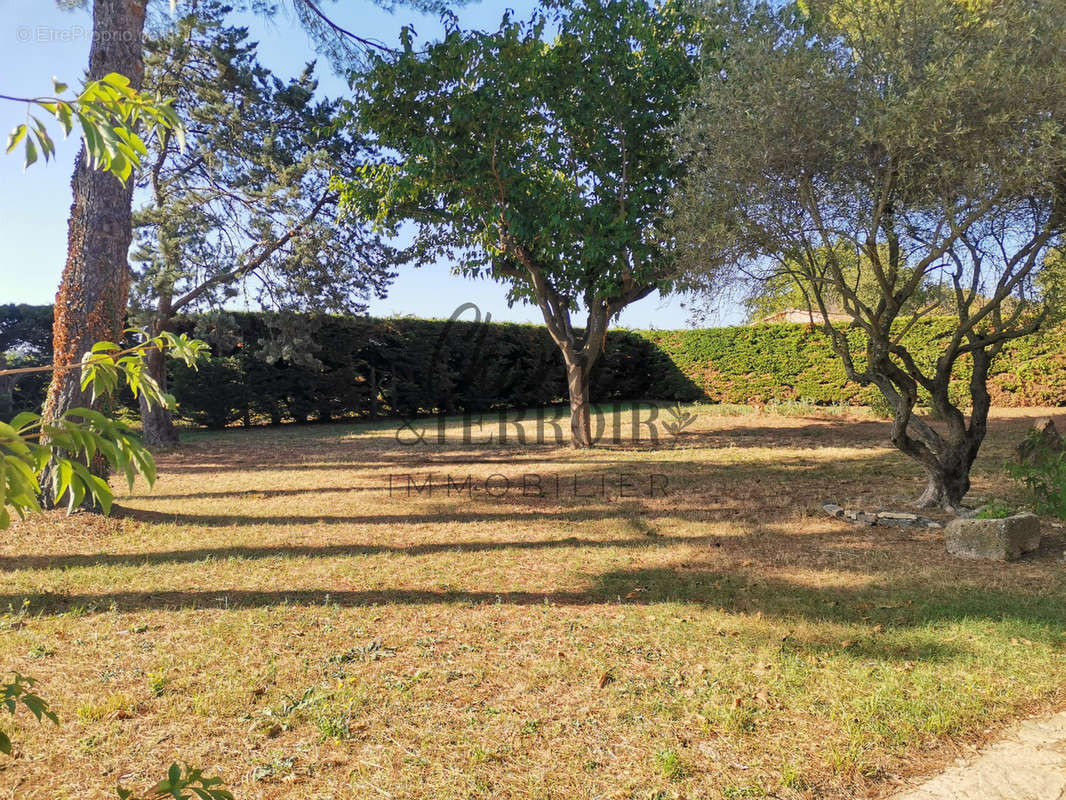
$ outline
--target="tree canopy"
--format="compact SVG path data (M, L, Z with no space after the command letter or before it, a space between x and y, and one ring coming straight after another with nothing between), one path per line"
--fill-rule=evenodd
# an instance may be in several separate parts
M410 31L403 32L403 52L372 54L370 69L357 80L353 116L386 155L344 186L343 203L355 216L394 232L402 222L414 223L413 260L451 259L459 273L505 282L512 301L536 302L570 369L574 444L589 445L587 391L588 373L602 349L607 324L625 305L671 285L669 243L659 232L668 213L667 196L682 167L672 151L669 133L696 82L695 24L679 3L653 7L639 0L554 2L525 23L506 15L495 32L466 32L450 24L443 39L416 51ZM571 314L583 306L587 314L583 332L572 323Z
M988 5L925 0L886 4L877 0L838 0L726 12L708 5L708 15L727 41L721 56L705 70L698 106L680 129L681 151L695 165L676 205L685 212L674 228L694 284L707 286L740 277L771 281L785 274L797 281L813 302L852 381L876 385L896 411L892 441L926 468L931 484L922 501L956 507L969 487L969 469L983 439L989 403L986 382L989 364L1006 342L1035 331L1044 319L1043 298L1035 282L1049 248L1060 241L1066 219L1066 70L1063 21L1057 3L1010 0ZM920 368L900 340L920 316L946 311L958 322L933 370ZM948 390L951 374L963 358L973 361L968 420ZM855 355L829 313L836 301L866 336L866 353ZM926 394L945 426L941 429L912 413L920 392ZM915 302L930 285L944 288L931 301Z
M241 293L263 307L347 313L365 312L368 297L382 293L392 276L393 251L364 226L337 223L338 192L330 185L334 177L353 177L364 155L362 141L338 124L338 102L317 98L312 63L297 76L284 81L262 66L246 29L228 22L229 7L206 1L192 12L151 32L146 42L146 86L169 97L187 132L183 149L168 135L154 140L146 156L149 167L138 181L150 198L134 215L135 247L130 257L136 268L130 303L145 325L156 331L166 330L175 314L218 307ZM176 437L162 407L159 420L145 418L145 436L157 443L171 443ZM165 381L162 363L153 363L155 380Z

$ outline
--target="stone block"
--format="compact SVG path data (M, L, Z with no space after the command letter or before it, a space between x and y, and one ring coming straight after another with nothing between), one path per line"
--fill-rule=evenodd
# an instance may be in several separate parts
M1039 517L1030 513L1023 513L1001 519L959 518L951 521L945 529L946 547L950 554L967 558L1006 561L1017 559L1025 553L1035 550L1039 547L1041 538Z

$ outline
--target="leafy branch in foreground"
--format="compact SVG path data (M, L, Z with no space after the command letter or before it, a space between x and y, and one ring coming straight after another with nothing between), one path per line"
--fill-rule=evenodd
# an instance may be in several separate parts
M45 111L58 121L66 136L70 135L76 122L81 129L90 166L113 174L124 183L135 169L140 167L142 157L148 153L143 137L166 131L173 133L179 145L183 147L183 127L169 100L141 93L131 87L129 79L118 73L112 72L99 80L87 82L79 96L69 100L60 97L69 89L65 84L53 78L53 96L31 97L0 96L2 100L25 103L27 107L27 120L15 127L8 137L6 150L9 154L22 143L27 168L42 156L46 162L55 154L55 144L44 121L31 112L35 108Z
M57 715L51 711L47 702L29 690L38 682L34 678L23 676L16 672L10 682L0 684L0 708L14 715L20 703L35 716L39 723L46 718L52 721L55 725L59 724ZM10 756L12 752L12 744L10 739L4 731L0 729L0 752Z
M66 495L68 511L72 511L88 499L108 514L113 500L113 494L107 481L92 472L89 465L101 458L115 471L125 476L131 488L138 474L152 486L156 476L154 460L133 429L92 409L72 408L55 421L45 422L39 414L26 412L19 414L9 423L0 423L0 530L10 525L9 506L23 519L27 513L40 513L41 477L50 461L56 464L50 493L57 502ZM152 404L173 407L175 398L163 392L147 372L145 357L152 351L163 351L194 368L208 346L202 341L166 332L128 348L109 342L98 342L80 363L82 391L91 389L93 399L113 395L123 382L137 398L143 396ZM61 369L53 366L0 371L0 375Z
M233 794L222 787L222 780L216 777L206 778L201 770L173 763L168 770L167 777L155 785L149 794L139 797L120 785L116 786L116 794L120 800L194 800L234 800ZM59 726L58 716L50 708L48 702L30 691L38 683L35 678L24 676L16 672L10 681L0 684L0 709L14 715L19 704L29 711L40 723L47 719ZM0 729L0 752L10 756L12 752L12 744L8 735Z
M169 767L167 777L153 788L150 793L141 797L135 796L133 792L118 784L116 791L120 800L163 800L168 797L177 800L190 800L195 797L199 800L234 800L233 794L220 786L222 782L220 778L205 778L201 770L179 765L175 763Z

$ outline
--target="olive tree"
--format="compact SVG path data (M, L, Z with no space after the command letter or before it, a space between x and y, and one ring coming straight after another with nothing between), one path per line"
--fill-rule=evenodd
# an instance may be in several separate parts
M512 301L536 302L567 366L573 446L592 445L589 393L590 372L603 350L608 324L624 307L670 285L669 242L658 233L668 213L667 196L680 171L668 136L696 82L694 32L689 15L671 2L654 7L640 0L555 2L524 24L505 15L497 32L464 32L451 23L442 39L418 51L406 33L402 53L377 53L357 84L356 116L385 155L344 187L341 205L391 231L406 221L414 225L413 259L453 258L457 272L507 283ZM583 328L572 316L584 307Z
M686 211L672 227L693 285L706 287L730 277L759 283L788 276L809 299L851 381L876 386L894 410L891 442L925 469L929 481L918 505L957 510L970 487L970 469L985 436L990 404L987 381L991 364L1007 342L1037 332L1048 311L1036 279L1049 249L1062 240L1066 141L1066 41L1059 7L1049 0L1011 0L979 5L940 0L913 0L888 4L874 0L846 0L707 13L725 41L721 58L707 65L697 106L678 129L679 149L693 166L676 202ZM920 363L903 342L917 319L930 314L948 314L955 324L938 345L938 358ZM856 353L848 344L848 328L861 330L865 347ZM932 416L915 414L918 399L931 403ZM843 325L830 308L846 313Z

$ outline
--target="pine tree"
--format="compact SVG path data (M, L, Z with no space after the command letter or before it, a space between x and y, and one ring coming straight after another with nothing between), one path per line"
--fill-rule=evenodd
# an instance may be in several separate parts
M314 64L287 82L274 76L256 60L256 47L246 29L226 24L226 6L210 1L150 38L146 45L146 86L172 98L186 129L186 147L180 151L171 138L162 136L151 148L142 182L152 200L135 214L136 237L133 306L142 322L154 332L167 330L178 313L217 307L240 294L264 307L357 313L365 310L366 297L382 291L390 278L391 250L363 227L337 224L337 193L330 184L334 177L352 177L360 162L362 143L335 124L340 104L315 98ZM167 409L142 408L143 433L148 444L173 444L177 438ZM160 355L150 361L153 378L164 384L166 368Z

